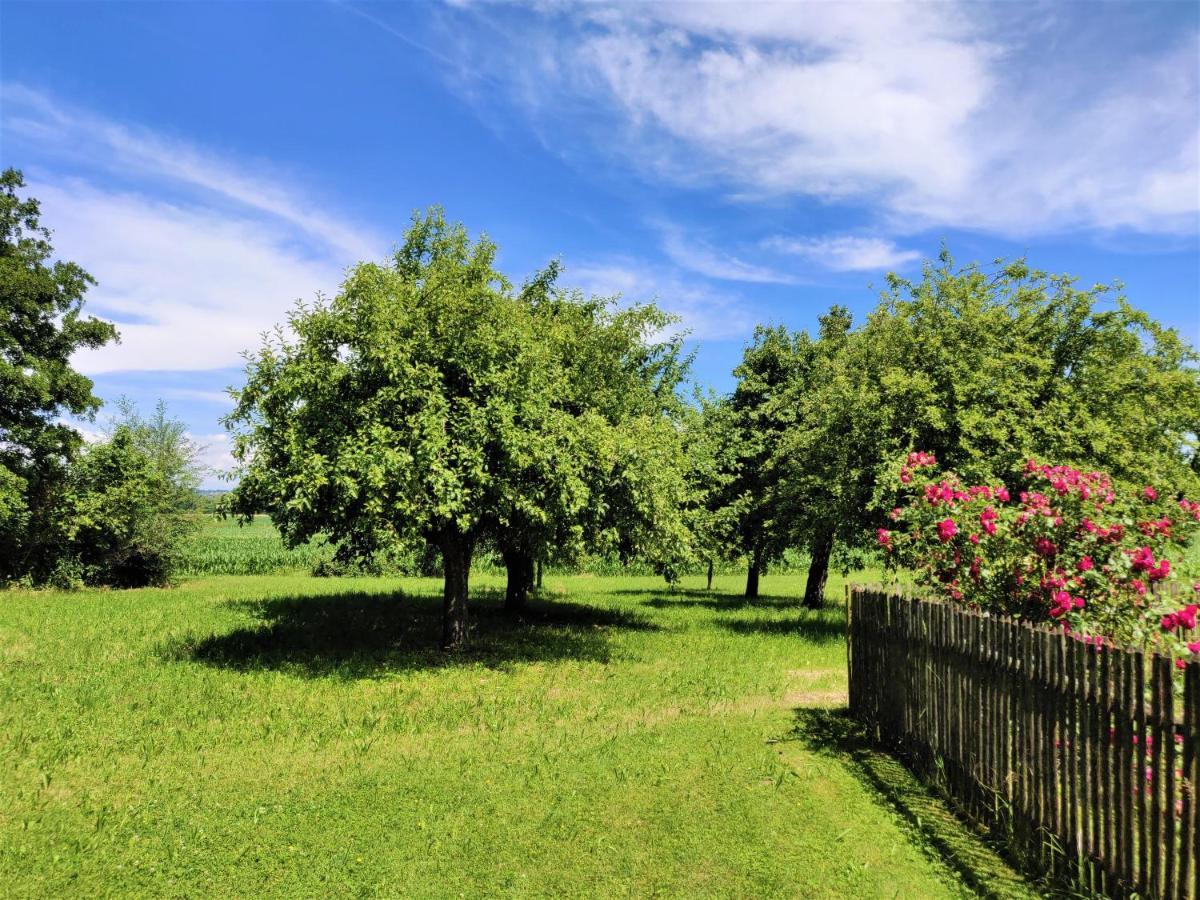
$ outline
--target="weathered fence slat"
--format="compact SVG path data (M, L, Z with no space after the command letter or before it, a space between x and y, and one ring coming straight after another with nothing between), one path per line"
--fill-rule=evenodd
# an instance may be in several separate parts
M851 711L880 743L895 749L915 770L941 787L960 812L1014 842L1015 855L1057 879L1105 895L1200 900L1200 803L1195 793L1200 776L1200 662L1189 661L1178 689L1174 660L1131 650L1085 642L1056 631L949 605L856 588L849 593L847 666Z

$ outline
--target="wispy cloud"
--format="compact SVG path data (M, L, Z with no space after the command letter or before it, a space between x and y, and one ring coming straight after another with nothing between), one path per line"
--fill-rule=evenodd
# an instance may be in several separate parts
M719 250L676 227L663 227L663 252L678 266L714 279L755 283L771 283L782 284L795 283L796 278L789 274L761 265L745 261L731 254Z
M141 180L157 179L195 190L212 200L222 199L243 207L248 212L263 214L330 249L348 257L359 258L378 251L381 240L367 229L344 222L297 187L284 183L263 164L224 159L187 142L132 125L123 124L51 98L44 93L17 83L6 82L0 88L4 109L4 125L7 141L26 141L36 146L40 154L126 177L132 175Z
M118 323L121 343L79 353L75 361L84 372L202 370L237 366L242 351L258 344L260 334L281 321L293 301L336 290L341 280L341 266L328 256L313 256L294 247L286 230L269 228L261 221L153 200L139 194L107 190L69 179L59 183L32 181L29 192L41 200L45 219L54 225L56 251L63 257L81 261L100 283L89 294L89 309Z
M849 236L831 236L810 238L775 236L764 241L764 247L779 253L800 257L826 269L837 271L881 271L901 268L920 259L922 255L917 251L900 249L893 241L880 238Z
M568 260L564 282L589 294L608 297L619 295L625 303L655 301L659 307L680 317L682 328L698 339L725 339L743 335L753 328L757 313L740 296L715 289L709 285L686 277L668 266L653 265L641 260L622 257L573 263Z
M304 191L273 175L263 165L225 159L185 142L58 103L43 94L18 85L3 85L5 136L39 161L26 173L31 195L41 200L44 220L53 227L57 255L79 261L100 283L88 295L89 310L117 323L122 343L79 353L75 361L84 372L207 370L239 365L241 351L258 344L259 335L282 321L294 300L337 290L345 268L360 259L381 257L386 245L369 230L343 220Z
M1014 235L1091 228L1194 234L1200 220L1200 75L1196 62L1200 34L1191 20L1151 41L1123 43L1119 21L1098 38L1093 20L1122 14L1110 6L1100 16L1001 4L846 3L760 4L682 3L543 5L527 14L518 39L507 43L496 29L479 28L473 45L469 17L459 19L459 46L490 78L509 85L512 101L534 124L558 122L583 106L593 113L589 122L573 116L571 128L542 128L544 139L578 151L623 157L644 172L686 183L717 181L745 199L805 196L869 208L894 232L949 226Z

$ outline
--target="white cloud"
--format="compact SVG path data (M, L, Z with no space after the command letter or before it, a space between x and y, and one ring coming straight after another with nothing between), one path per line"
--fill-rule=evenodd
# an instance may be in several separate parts
M230 483L220 476L232 470L236 464L231 452L231 442L229 434L222 432L207 434L187 434L188 438L196 443L200 451L196 460L204 471L202 487L210 489L230 487Z
M885 239L850 236L839 236L811 238L776 236L765 241L764 246L777 252L801 257L825 268L836 271L851 271L899 269L920 259L921 255L918 251L900 249L894 242Z
M164 398L171 399L190 400L208 404L232 407L234 402L226 391L163 387L160 392Z
M75 364L88 375L120 371L193 371L239 366L242 351L259 346L260 334L282 322L294 301L337 290L345 268L361 259L381 258L386 245L369 231L340 219L324 205L262 167L220 158L185 143L60 104L21 85L4 84L4 137L39 162L26 171L30 194L41 201L43 220L53 228L56 255L81 263L100 283L87 294L88 312L116 321L122 342L76 354ZM227 403L226 398L192 396L188 399Z
M505 50L502 31L480 29L487 53L463 38L458 47L488 69L482 76L508 84L515 100L536 123L570 122L572 127L542 128L543 139L562 148L578 134L576 147L626 157L646 172L686 183L718 180L748 200L799 195L869 206L895 232L950 226L1014 235L1078 229L1132 229L1148 232L1195 232L1200 221L1200 37L1192 23L1178 28L1173 37L1123 45L1119 10L1081 16L1019 4L815 3L705 3L550 5ZM583 107L593 113L590 122L575 113ZM1103 29L1104 48L1089 29Z
M122 342L78 353L74 361L84 373L218 369L239 364L241 351L257 347L261 333L281 322L295 299L311 299L317 291L335 291L341 280L340 266L329 257L310 255L293 245L286 230L270 228L265 222L152 200L137 194L112 192L74 180L59 184L31 183L29 192L41 200L45 220L53 223L56 253L84 264L100 283L88 295L89 310L117 321Z
M273 218L343 256L361 259L377 251L380 241L366 230L342 221L295 188L285 184L265 167L222 159L185 142L163 136L147 129L128 126L52 100L47 95L19 84L6 83L0 88L5 108L5 130L7 138L31 142L42 151L68 161L82 162L121 175L135 174L139 179L158 179L201 192Z
M743 335L753 328L756 314L738 295L726 293L687 279L666 267L626 258L567 264L564 282L591 295L610 297L618 294L627 303L655 301L659 307L680 317L683 328L689 331L691 337L699 339L720 339Z
M718 250L695 238L687 235L679 228L663 228L663 250L673 262L684 268L715 279L756 283L775 283L782 284L795 283L796 279L791 275L766 267L748 262Z

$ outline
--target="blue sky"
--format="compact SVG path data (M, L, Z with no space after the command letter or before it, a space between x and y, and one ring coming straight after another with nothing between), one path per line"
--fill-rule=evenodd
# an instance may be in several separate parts
M124 342L77 358L106 400L125 394L147 406L161 397L207 447L206 459L219 468L229 460L218 418L229 408L222 389L239 381L239 353L280 320L294 299L335 292L347 264L384 257L415 209L434 204L501 244L501 264L516 282L554 256L563 259L568 284L633 300L654 299L682 316L698 344L697 379L723 390L755 322L809 327L832 302L866 313L887 269L914 275L944 242L961 263L1025 255L1035 267L1077 275L1084 284L1121 280L1131 300L1200 345L1200 5L1192 3L684 4L148 3L6 3L0 4L0 163L23 168L63 256L83 263L99 280L88 306L118 323Z

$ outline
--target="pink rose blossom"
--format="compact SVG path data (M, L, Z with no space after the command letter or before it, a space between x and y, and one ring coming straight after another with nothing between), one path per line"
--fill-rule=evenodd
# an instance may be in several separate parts
M1052 557L1056 555L1058 550L1057 546L1046 537L1039 537L1035 542L1035 548L1038 553L1045 557Z
M893 549L891 533L888 529L878 528L877 531L877 541L880 546L891 552Z

